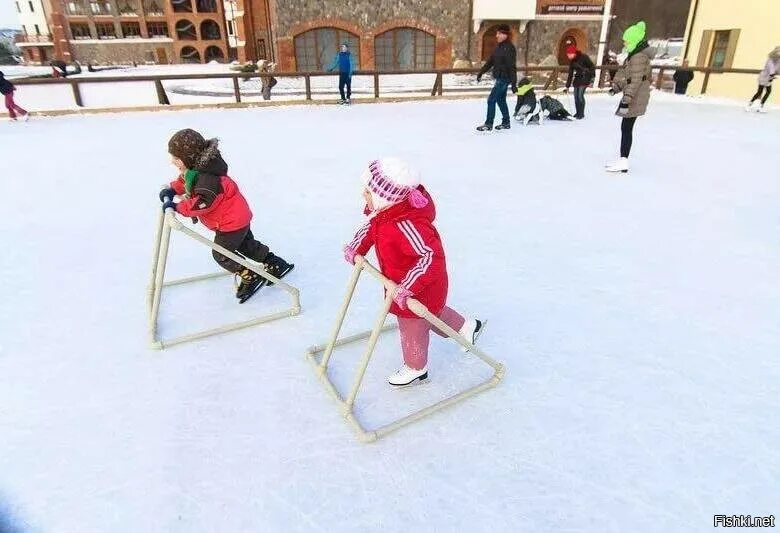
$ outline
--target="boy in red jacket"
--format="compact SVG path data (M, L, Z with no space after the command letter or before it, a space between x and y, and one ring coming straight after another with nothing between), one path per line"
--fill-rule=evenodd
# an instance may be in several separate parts
M393 157L371 162L362 175L368 220L359 230L353 240L344 250L346 260L354 264L355 255L364 255L374 246L380 269L384 276L398 284L390 311L398 317L399 329L404 365L387 380L393 386L403 386L427 379L427 367L429 336L430 329L442 337L447 336L407 308L407 299L413 296L444 322L473 343L482 331L482 321L475 319L466 319L446 305L448 282L445 255L440 237L434 225L435 207L429 194L420 184L419 176L402 161Z
M219 151L217 139L207 140L199 133L191 129L183 129L173 135L168 144L172 162L180 170L180 177L159 193L164 210L172 206L180 215L199 219L206 227L215 232L215 243L241 256L262 264L268 273L281 279L295 267L269 251L269 247L254 239L250 226L252 214L247 202L239 190L237 185L227 174L228 168ZM214 250L211 254L220 266L238 276L241 280L237 289L236 296L242 304L267 283L266 279ZM173 202L174 195L183 199L178 203Z

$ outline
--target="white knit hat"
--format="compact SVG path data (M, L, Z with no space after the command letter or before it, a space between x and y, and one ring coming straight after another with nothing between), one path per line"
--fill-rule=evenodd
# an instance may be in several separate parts
M408 199L411 205L416 208L422 208L428 204L428 200L418 189L420 182L420 177L416 170L409 166L403 161L393 156L370 162L361 177L363 183L370 192L375 212Z

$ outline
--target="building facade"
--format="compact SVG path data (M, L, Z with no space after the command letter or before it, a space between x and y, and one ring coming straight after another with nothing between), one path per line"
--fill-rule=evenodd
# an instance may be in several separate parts
M47 28L45 43L41 42L42 37L31 35L30 29L20 14L25 31L17 44L24 50L24 58L31 63L44 63L52 59L100 64L125 64L133 62L172 63L223 61L227 59L228 45L223 4L214 0L33 0L39 2Z
M48 61L54 57L54 45L47 18L45 6L43 0L15 0L14 5L22 30L15 38L16 45L22 50L23 57L31 62L43 63Z
M780 2L776 0L753 0L747 5L736 5L728 0L693 0L687 21L684 57L689 60L690 66L721 68L762 69L771 50L780 45L780 35L777 30L777 22L780 18ZM748 100L756 89L757 76L749 74L712 74L708 82L707 94ZM696 94L701 90L704 75L697 73L688 90L689 94Z
M625 29L639 20L644 20L647 25L648 38L667 39L684 37L687 17L691 4L691 0L613 0L612 11L613 17L609 33L608 42L609 49L618 52L622 49L622 34Z
M266 26L254 25L264 33L259 38L270 44L265 59L274 60L282 71L314 71L326 69L337 52L339 43L348 42L360 68L402 71L416 71L452 67L456 59L477 63L486 60L495 46L495 25L508 23L513 29L513 40L520 50L519 64L535 64L565 61L562 52L567 44L576 44L585 51L594 54L599 44L599 35L604 19L604 0L447 0L378 2L373 0L322 0L316 3L305 0L236 0L243 3L258 2L268 21ZM245 51L244 57L249 60L262 58Z

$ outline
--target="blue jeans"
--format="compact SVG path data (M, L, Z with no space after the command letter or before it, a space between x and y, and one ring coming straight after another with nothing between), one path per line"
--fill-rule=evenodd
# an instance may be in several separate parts
M507 89L509 85L509 81L500 78L495 80L495 85L491 91L487 101L487 116L485 124L492 126L495 119L496 109L495 110L497 104L502 114L502 123L507 124L510 122L509 110L507 105L506 96Z
M342 101L343 100L351 98L351 75L347 73L340 73L339 78L339 90ZM346 97L344 90L346 86Z
M575 87L574 89L575 111L576 109L575 116L580 118L584 117L585 103L585 95L586 87Z

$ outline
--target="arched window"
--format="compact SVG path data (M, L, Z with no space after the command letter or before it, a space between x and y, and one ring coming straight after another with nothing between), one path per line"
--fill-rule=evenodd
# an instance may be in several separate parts
M197 35L195 26L191 21L182 19L182 20L177 21L175 28L177 37L180 40L197 40Z
M412 28L397 28L378 35L375 39L375 58L377 70L422 70L434 68L435 44L435 37L427 32Z
M215 0L197 0L196 5L197 5L197 9L199 13L217 13L217 6Z
M205 59L206 63L213 61L224 61L224 54L222 49L216 46L208 46L205 51Z
M205 20L201 25L201 39L206 40L218 40L221 38L221 34L219 26L214 20Z
M174 12L193 12L191 0L171 0L172 7Z
M186 46L181 49L180 58L182 63L200 63L201 61L200 54L194 47Z
M340 44L347 43L354 59L355 69L359 68L359 40L358 36L347 31L335 28L317 28L297 35L294 40L296 61L298 71L319 71L326 70L331 64L339 51Z

